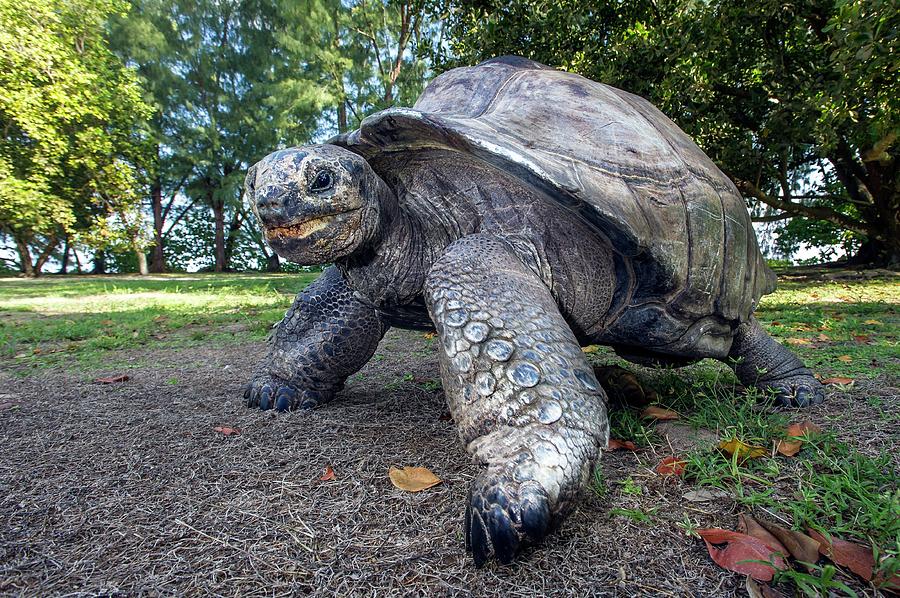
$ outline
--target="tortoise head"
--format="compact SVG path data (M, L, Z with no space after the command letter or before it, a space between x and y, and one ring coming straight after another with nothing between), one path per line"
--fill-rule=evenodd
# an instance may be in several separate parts
M329 263L354 254L377 237L380 219L382 198L392 194L363 158L341 147L326 144L294 148L273 152L248 170L245 185L245 194L260 222L267 242L278 255L290 261L305 265Z

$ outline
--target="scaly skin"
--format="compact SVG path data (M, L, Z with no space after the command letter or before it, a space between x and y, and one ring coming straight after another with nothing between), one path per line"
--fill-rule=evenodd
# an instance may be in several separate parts
M346 284L340 272L332 266L300 294L277 327L269 354L261 363L244 390L244 396L249 406L284 411L299 408L312 408L331 399L337 391L341 390L347 377L361 368L372 356L388 327L373 306L360 300Z
M789 350L778 343L762 329L755 317L751 317L750 321L741 325L738 329L729 354L730 363L742 384L773 393L776 405L787 407L806 407L824 402L824 387L813 376L811 371Z
M426 282L426 302L442 343L440 361L445 392L464 445L483 469L471 486L466 515L466 541L478 567L492 556L508 564L523 545L538 541L569 511L578 492L586 482L609 434L605 397L586 358L543 281L523 264L503 240L487 235L470 235L452 244L432 268Z

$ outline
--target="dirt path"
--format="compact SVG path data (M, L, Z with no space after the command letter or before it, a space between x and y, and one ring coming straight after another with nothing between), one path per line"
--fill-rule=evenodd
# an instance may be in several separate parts
M700 541L687 537L676 524L687 516L703 525L730 523L739 508L728 498L700 505L684 502L685 482L657 477L628 452L605 453L602 468L611 493L602 499L588 492L579 509L546 544L525 554L516 566L475 570L464 550L461 525L468 484L475 471L447 418L432 343L418 333L392 331L374 359L333 403L310 413L278 415L245 409L237 395L263 348L257 345L136 355L128 382L102 386L73 373L55 372L22 380L4 375L0 414L0 593L7 595L318 595L627 596L744 596L743 580L712 565ZM426 465L445 482L421 494L405 494L392 487L386 474L389 466ZM812 413L819 418L850 410L854 419L870 417L864 404L848 395L834 395L830 405ZM653 513L651 522L643 524L609 514L612 507L637 508ZM616 492L614 483L631 475L645 490L638 496ZM871 451L896 441L896 424L884 424ZM212 430L222 425L240 428L241 435L226 438ZM336 481L318 480L327 465L334 467ZM896 408L896 394L885 393Z

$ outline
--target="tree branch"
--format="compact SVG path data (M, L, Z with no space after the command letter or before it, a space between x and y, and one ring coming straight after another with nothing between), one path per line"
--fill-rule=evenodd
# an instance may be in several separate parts
M808 206L798 203L783 200L766 194L751 182L736 179L737 186L744 192L769 206L789 213L796 216L804 216L819 220L827 221L846 229L851 230L868 236L872 234L862 226L860 222L850 217L825 206Z
M788 219L796 216L797 215L785 212L781 212L780 214L771 215L767 216L755 217L751 217L751 221L761 223L778 221Z
M165 232L162 233L162 237L163 239L167 238L169 234L177 225L191 208L196 204L197 200L193 199L178 215Z

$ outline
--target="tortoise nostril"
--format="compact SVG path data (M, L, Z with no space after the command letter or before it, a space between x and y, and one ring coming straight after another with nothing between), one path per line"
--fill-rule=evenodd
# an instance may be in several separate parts
M270 188L257 193L256 200L257 206L260 208L266 208L277 209L281 207L283 203L284 193L282 190Z

